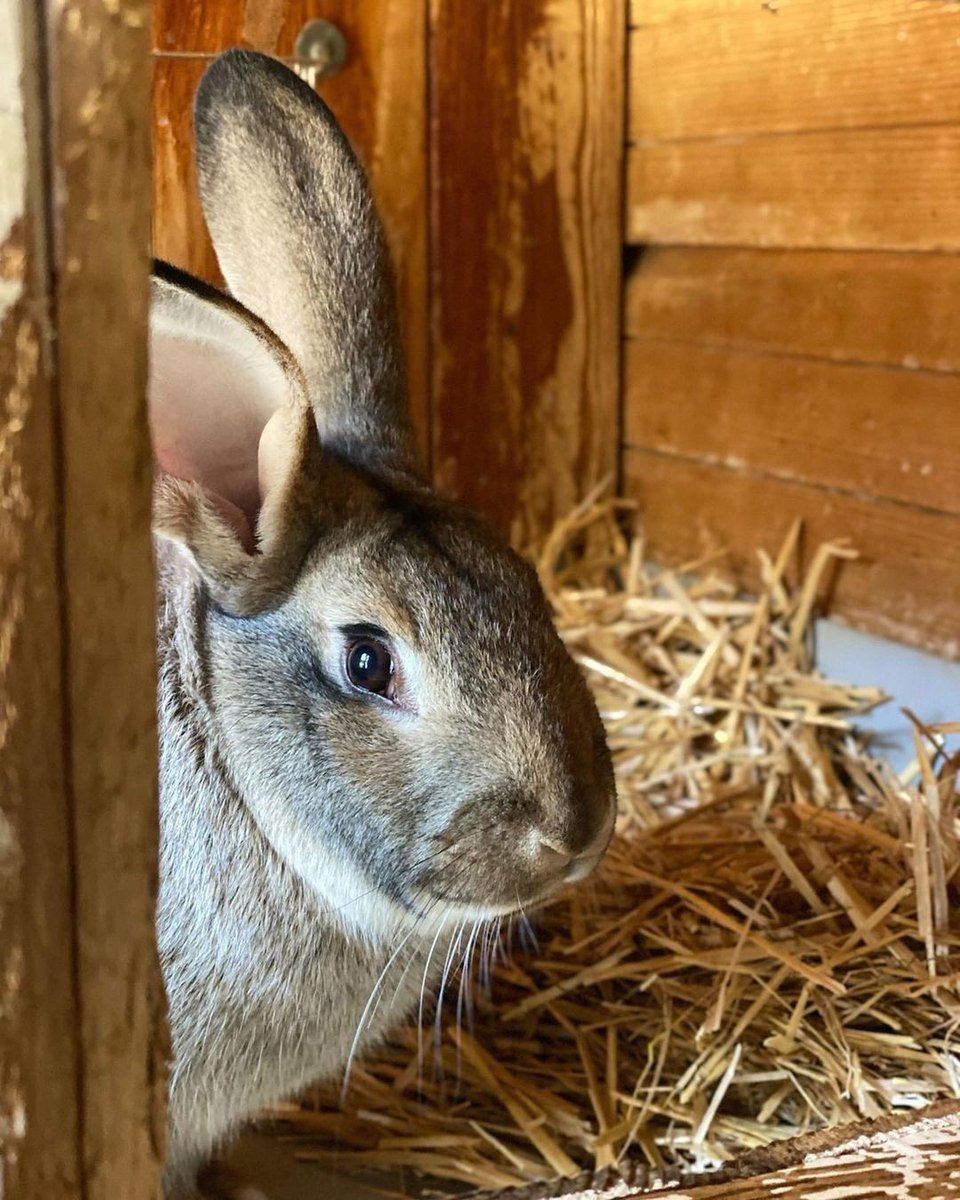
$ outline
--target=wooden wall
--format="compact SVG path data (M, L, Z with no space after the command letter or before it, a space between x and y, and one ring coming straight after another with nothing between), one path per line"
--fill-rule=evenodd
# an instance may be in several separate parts
M210 54L240 44L289 58L302 23L317 16L335 22L346 36L350 57L340 73L316 84L348 131L371 176L397 269L415 418L425 458L443 487L486 512L521 544L570 507L593 483L616 469L618 448L620 259L625 0L510 0L495 4L442 0L160 0L154 4L155 252L214 281L217 272L194 195L190 109L193 91Z
M346 125L370 171L397 264L416 422L424 455L440 485L486 512L523 544L608 473L642 503L653 554L679 563L726 544L737 572L749 577L758 546L775 547L795 515L805 518L804 550L826 537L850 537L862 556L839 575L833 611L866 628L960 657L960 87L960 5L942 0L512 0L496 4L444 0L271 0L157 0L155 7L155 241L157 253L212 279L217 274L193 192L189 101L208 56L239 43L289 57L302 22L322 14L344 29L350 54L342 73L317 85Z
M863 556L841 574L834 598L836 612L867 628L960 657L960 5L926 0L631 0L625 240L644 249L633 259L626 286L623 468L626 488L643 503L653 553L678 562L719 544L732 545L739 565L748 572L756 546L773 547L796 515L805 517L807 547L826 537L850 536Z
M152 926L157 852L154 597L150 534L150 455L145 396L150 198L147 2L127 0L121 22L114 4L69 0L56 7L0 0L0 801L0 1195L6 1200L151 1200L159 1195L166 1053L162 992Z

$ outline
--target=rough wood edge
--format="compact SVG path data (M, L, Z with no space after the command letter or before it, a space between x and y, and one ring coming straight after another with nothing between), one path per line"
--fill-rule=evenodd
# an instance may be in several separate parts
M960 1100L946 1100L910 1113L867 1120L817 1131L748 1151L720 1169L694 1174L676 1171L656 1172L644 1160L632 1159L618 1167L594 1173L586 1171L574 1177L497 1192L498 1200L570 1200L582 1197L587 1200L627 1200L639 1196L670 1196L680 1200L687 1194L694 1200L699 1196L722 1197L718 1186L786 1172L801 1166L816 1169L818 1159L829 1160L835 1152L854 1145L866 1155L864 1161L869 1162L873 1148L868 1143L889 1133L928 1129L933 1122L956 1127L956 1135L960 1138ZM467 1200L490 1197L490 1192L475 1192ZM897 1139L909 1145L908 1139Z
M624 0L598 6L579 0L512 0L504 5L462 5L436 0L430 4L430 270L433 467L438 484L489 515L518 545L542 534L597 481L615 474L618 458L624 90L626 21Z
M45 10L49 79L48 136L51 224L54 234L55 408L60 538L60 605L67 718L65 728L76 956L81 1194L85 1200L159 1197L162 1153L166 1046L154 914L158 854L155 635L155 596L150 529L152 459L146 410L146 345L150 239L149 0L62 0Z

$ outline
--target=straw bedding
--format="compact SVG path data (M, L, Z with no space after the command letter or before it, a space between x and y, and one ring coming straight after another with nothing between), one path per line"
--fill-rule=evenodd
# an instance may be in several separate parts
M343 1104L338 1087L318 1089L280 1113L303 1156L351 1167L412 1168L425 1184L501 1188L644 1163L656 1174L705 1169L744 1150L826 1125L908 1109L960 1092L960 969L958 759L942 749L944 736L960 727L916 728L917 761L901 775L867 750L851 719L882 700L878 691L823 679L811 666L809 622L848 547L823 545L802 581L791 580L799 529L793 529L776 557L759 554L760 594L744 597L709 559L672 572L649 567L625 505L591 500L553 531L538 559L561 635L590 678L607 728L617 772L620 812L617 837L596 878L560 896L534 918L537 945L508 947L508 933L488 943L497 959L490 988L468 971L448 983L438 1029L405 1029L372 1059L355 1065Z

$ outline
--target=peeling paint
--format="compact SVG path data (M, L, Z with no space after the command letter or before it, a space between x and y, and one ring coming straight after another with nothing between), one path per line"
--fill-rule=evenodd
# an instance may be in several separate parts
M536 183L542 182L555 168L557 139L556 118L559 111L555 91L556 73L553 60L556 50L547 34L542 31L533 31L524 49L523 68L518 83L519 136L526 167L530 170Z
M0 809L0 882L6 876L12 876L16 871L20 861L19 847L12 824L4 812Z
M3 497L1 536L7 526L8 536L21 537L30 516L30 503L23 485L21 463L17 453L17 443L23 431L30 406L30 385L39 367L39 345L35 329L24 320L17 329L14 347L15 375L4 398L4 406L0 413L0 493ZM6 678L12 651L13 639L22 617L23 593L7 579L5 586L0 586L0 659L0 681ZM5 746L17 715L8 698L6 688L0 688L0 753ZM13 560L20 554L20 545L13 545ZM0 849L3 843L0 829Z
M0 61L3 65L0 75L0 254L10 239L12 231L23 216L25 203L26 151L20 78L22 67L17 5L3 3L0 7ZM0 284L0 321L23 292L23 278L9 277L5 272Z
M6 1102L0 1108L0 1145L16 1141L22 1141L25 1136L27 1127L26 1110L18 1091L14 1090ZM4 1194L2 1187L0 1187L0 1200ZM2 1161L0 1161L0 1169L2 1169Z
M99 115L103 104L102 96L99 89L95 88L89 91L81 103L77 113L81 121L87 124L92 124Z

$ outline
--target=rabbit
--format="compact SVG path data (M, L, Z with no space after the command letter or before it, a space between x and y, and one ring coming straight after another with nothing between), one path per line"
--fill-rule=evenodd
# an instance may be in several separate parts
M197 90L195 120L200 198L229 296L159 262L151 282L149 409L156 470L154 521L159 600L160 856L157 932L172 1042L164 1187L168 1200L197 1196L197 1172L250 1115L317 1080L342 1077L350 1061L412 1012L477 925L534 904L597 866L611 837L615 809L614 774L599 714L583 677L556 633L535 573L484 521L430 489L418 461L406 405L403 365L388 258L364 173L330 111L309 86L279 62L251 51L231 50L212 61Z

